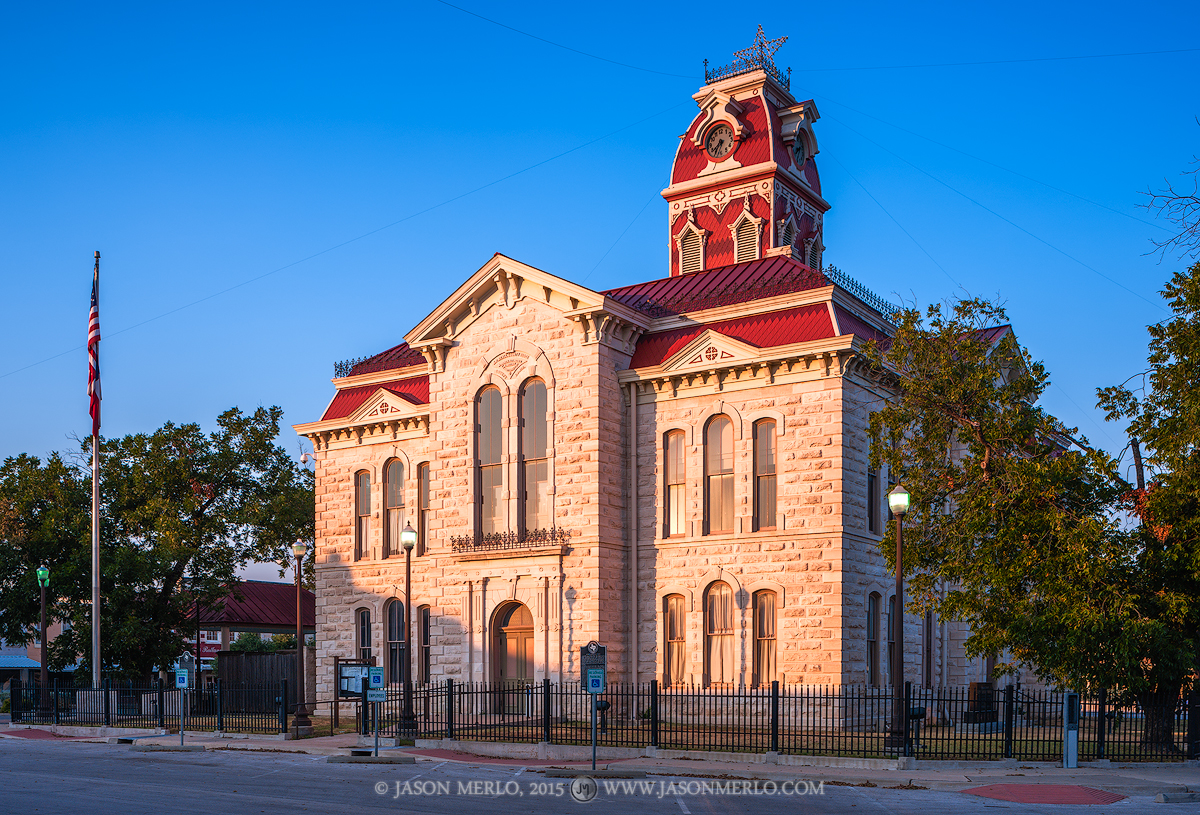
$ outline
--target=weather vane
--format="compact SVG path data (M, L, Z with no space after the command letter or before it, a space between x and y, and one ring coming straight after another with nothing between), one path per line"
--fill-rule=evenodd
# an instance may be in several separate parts
M754 44L748 48L735 52L734 57L735 61L743 61L751 64L764 65L772 61L772 57L787 40L787 36L770 40L766 38L760 23L757 28Z

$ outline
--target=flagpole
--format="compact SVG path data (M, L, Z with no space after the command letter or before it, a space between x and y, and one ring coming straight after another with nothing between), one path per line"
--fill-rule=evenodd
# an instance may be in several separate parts
M93 687L101 687L100 637L100 573L99 550L99 497L100 493L99 468L99 412L97 403L93 423L92 446L92 525L91 533L92 555L92 671ZM96 249L95 254L94 283L95 307L98 333L98 281L100 253ZM98 347L96 353L98 363Z

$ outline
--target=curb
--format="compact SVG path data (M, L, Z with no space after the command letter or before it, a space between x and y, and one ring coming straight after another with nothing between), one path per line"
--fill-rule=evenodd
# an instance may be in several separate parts
M1156 803L1200 803L1200 793L1166 793L1160 792L1154 799Z
M154 744L140 745L134 744L129 749L134 752L204 752L206 748L202 745L152 745Z
M573 778L581 776L596 778L645 778L648 774L643 770L601 769L592 770L585 768L572 769L556 768L548 768L544 771L547 778Z
M382 756L356 756L336 755L327 757L327 763L348 764L406 764L410 765L416 763L415 757L411 756L398 755Z

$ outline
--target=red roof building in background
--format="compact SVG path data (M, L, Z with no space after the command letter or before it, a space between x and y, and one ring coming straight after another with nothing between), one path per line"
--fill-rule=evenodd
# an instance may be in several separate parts
M606 645L610 681L769 686L771 682L887 685L886 636L891 578L878 548L886 520L887 473L869 468L867 432L871 410L888 396L887 380L863 362L863 347L891 336L894 306L824 262L823 222L828 210L817 171L816 105L795 99L760 30L759 41L724 68L709 70L679 144L665 191L667 265L659 278L599 292L497 253L386 352L335 366L334 395L321 417L295 427L315 450L318 696L333 694L337 659L366 659L385 666L386 681L579 681L579 646L593 640ZM955 623L911 619L906 678L943 685L981 679L982 664L966 660ZM400 532L409 525L417 534L409 598Z

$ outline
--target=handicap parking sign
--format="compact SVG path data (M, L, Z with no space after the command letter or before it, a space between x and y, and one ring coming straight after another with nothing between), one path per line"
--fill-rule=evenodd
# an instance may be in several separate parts
M591 668L587 670L587 685L586 689L588 693L597 694L605 692L605 670L602 668Z
M189 678L188 670L184 669L181 669L176 671L175 684L176 688L188 688L188 676Z
M382 667L369 667L369 689L381 689L384 685L384 671Z

